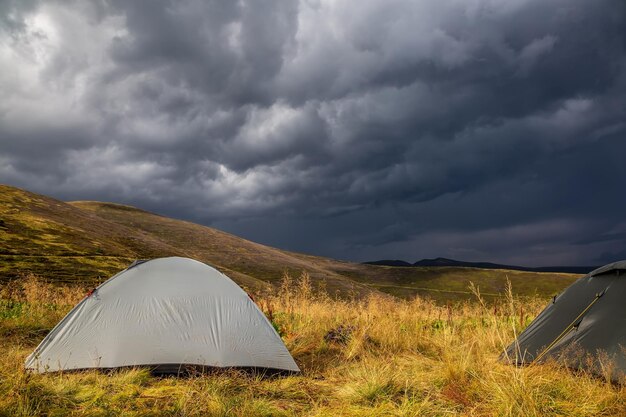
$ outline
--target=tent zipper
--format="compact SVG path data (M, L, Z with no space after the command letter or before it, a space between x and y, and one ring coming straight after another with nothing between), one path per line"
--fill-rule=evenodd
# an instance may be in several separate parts
M601 292L602 293L597 293L595 297L591 302L571 323L550 343L531 363L534 363L538 361L550 350L571 330L575 327L577 323L579 324L582 318L591 308L604 294L606 291L606 289Z

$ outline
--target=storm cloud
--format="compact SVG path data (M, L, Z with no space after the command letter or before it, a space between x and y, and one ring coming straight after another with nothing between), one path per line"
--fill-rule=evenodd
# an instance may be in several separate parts
M194 1L12 1L0 1L0 181L64 199L96 199L132 204L167 215L193 220L282 248L359 261L386 258L416 259L438 256L528 264L597 264L626 257L626 19L626 4L620 0L412 1L408 0Z

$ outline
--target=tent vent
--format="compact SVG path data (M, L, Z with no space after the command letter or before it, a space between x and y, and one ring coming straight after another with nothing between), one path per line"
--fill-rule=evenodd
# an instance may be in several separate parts
M128 266L127 270L128 270L134 267L142 264L148 261L147 259L139 259L134 261L133 261L131 265L129 266Z

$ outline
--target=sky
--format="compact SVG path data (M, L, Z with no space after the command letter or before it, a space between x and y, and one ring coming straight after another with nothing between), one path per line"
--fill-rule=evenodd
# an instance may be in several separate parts
M354 261L440 257L528 265L596 265L626 258L626 3L622 0L308 0L60 1L0 0L0 182L66 200L98 200L129 204L165 215L197 222L279 248Z

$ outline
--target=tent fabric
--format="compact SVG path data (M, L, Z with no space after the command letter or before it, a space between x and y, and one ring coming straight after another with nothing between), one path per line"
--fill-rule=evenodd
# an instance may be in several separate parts
M598 374L609 375L613 381L622 380L626 375L626 287L626 260L601 267L576 281L550 303L506 350L505 358L519 364L542 362L549 359L556 359L573 368L586 369Z
M590 276L594 276L609 272L616 271L625 271L626 269L626 260L622 261L620 261L605 265L590 272L589 274Z
M272 325L246 293L228 277L215 269L195 260L177 257L169 257L137 263L106 281L76 306L43 340L26 361L25 368L38 372L49 372L62 370L135 366L151 366L168 369L189 365L216 367L244 367L263 368L299 372L298 367Z

